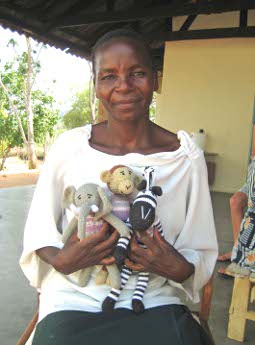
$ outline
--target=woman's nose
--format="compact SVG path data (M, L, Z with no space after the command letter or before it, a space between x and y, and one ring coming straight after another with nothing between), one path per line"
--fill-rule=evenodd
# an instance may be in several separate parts
M118 78L118 83L116 89L119 91L130 91L128 90L132 89L132 85L131 81L127 76L123 76L123 77Z

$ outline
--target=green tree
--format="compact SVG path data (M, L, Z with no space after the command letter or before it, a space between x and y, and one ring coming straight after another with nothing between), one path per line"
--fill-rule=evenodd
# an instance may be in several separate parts
M63 121L66 128L70 129L82 126L89 123L94 123L94 118L93 120L91 109L89 95L89 91L87 88L86 90L79 92L75 94L71 108L63 117Z
M13 147L22 145L22 139L17 119L9 114L6 109L8 106L8 102L7 102L4 94L0 91L0 155L1 159L0 166L0 171L3 170L6 159L10 151Z
M30 37L26 37L27 50L20 54L16 54L13 61L6 63L3 71L0 71L0 84L9 102L11 113L16 117L22 137L23 142L27 149L28 159L28 164L31 169L36 168L37 162L35 151L34 125L33 116L34 118L32 100L32 90L36 76L40 70L39 56L41 49L45 46L41 45L40 47L34 42L34 47L32 48ZM16 51L17 44L12 38L7 45L12 47ZM26 132L24 129L24 119L26 123ZM23 117L24 113L26 117Z
M52 96L40 90L37 90L32 93L33 112L34 116L33 120L34 132L35 142L39 144L44 144L48 137L53 137L54 133L55 126L59 120L59 110L53 108L55 102Z
M156 97L157 93L155 91L153 94L152 102L150 106L149 112L150 120L154 122L155 122L156 118Z
M58 112L54 107L54 101L52 97L45 92L40 90L32 90L35 75L39 72L40 66L39 62L35 60L33 64L33 73L34 77L30 75L30 83L27 82L28 56L27 51L19 55L15 55L15 59L6 63L0 72L0 129L1 133L0 138L2 162L0 168L3 169L5 160L11 147L25 145L27 149L29 161L29 167L32 168L36 167L35 143L44 144L47 138L53 136L54 127L59 118Z

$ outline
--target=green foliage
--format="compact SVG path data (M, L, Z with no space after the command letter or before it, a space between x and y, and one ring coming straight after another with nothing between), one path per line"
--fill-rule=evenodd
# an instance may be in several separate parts
M13 118L15 117L9 115L5 109L1 108L0 111L0 156L3 157L12 148L16 146L21 146L22 144L22 139L16 118Z
M70 129L78 127L86 125L84 124L92 123L91 112L89 101L89 91L87 88L86 90L76 93L74 97L72 106L70 110L63 116L63 122L66 128Z
M14 58L6 63L0 70L0 75L3 83L7 89L13 105L16 107L18 115L20 119L25 133L27 133L26 99L27 91L28 52L24 52L20 54L15 54ZM36 143L43 144L48 134L51 137L54 133L54 128L59 118L59 111L56 110L54 106L55 101L52 96L41 90L36 90L31 92L31 105L33 113L34 139ZM2 88L0 86L0 154L3 159L6 154L7 150L15 146L22 146L23 141L17 119L13 112L7 96ZM37 47L32 50L32 55L33 79L39 72L41 67L40 62L36 60L34 56L37 54ZM9 42L8 46L12 46L15 50L17 44L12 38Z
M149 112L150 120L154 122L155 122L156 118L156 95L157 95L155 91L153 94L152 102L150 106Z
M33 111L34 115L33 122L34 126L34 130L35 142L42 145L45 141L47 133L51 138L54 134L54 129L59 119L59 111L54 108L54 101L53 97L40 90L37 90L32 93Z

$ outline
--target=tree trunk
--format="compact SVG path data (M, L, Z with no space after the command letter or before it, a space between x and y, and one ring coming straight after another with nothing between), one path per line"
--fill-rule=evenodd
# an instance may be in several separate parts
M2 159L0 165L0 170L1 172L4 168L4 165L7 158L9 151L10 153L10 148L6 148L8 149L2 150Z
M89 63L90 70L90 74L89 91L89 100L90 110L91 122L93 125L96 121L96 96L94 84L93 79L93 74L91 68L91 64Z
M26 106L27 127L28 133L27 138L28 138L27 142L27 146L28 164L29 169L33 169L37 168L37 160L35 150L34 136L33 119L33 114L31 104L31 99L32 79L33 73L32 60L31 47L30 38L26 36L27 49L28 57L27 78L26 99L25 98Z

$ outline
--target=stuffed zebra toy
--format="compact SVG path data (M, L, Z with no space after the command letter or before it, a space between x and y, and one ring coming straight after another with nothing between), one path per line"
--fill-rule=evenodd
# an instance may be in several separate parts
M163 235L163 230L162 225L159 219L156 215L157 197L162 195L162 188L157 186L152 186L153 175L154 169L148 166L145 170L145 175L146 179L139 184L137 188L140 191L131 206L129 218L126 223L129 226L132 233L140 233L146 231L152 236L155 228L157 228L162 237ZM149 281L149 272L139 272L135 291L134 292L132 300L132 309L137 314L144 312L144 305L142 301L147 286ZM102 305L102 310L108 312L113 309L122 291L133 272L134 271L125 265L124 265L121 271L121 284L120 289L112 288ZM139 245L146 249L146 247L142 242L138 240Z

